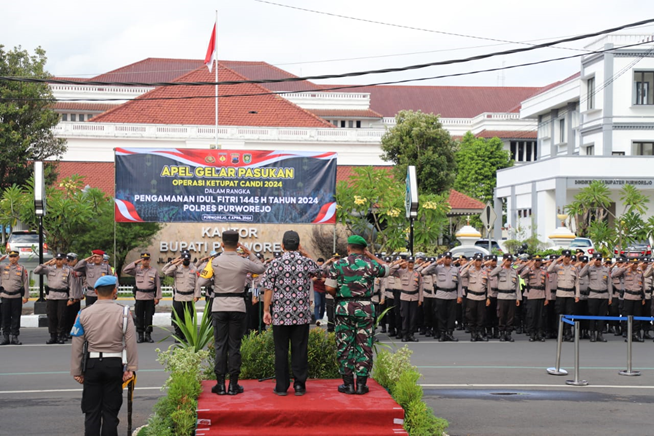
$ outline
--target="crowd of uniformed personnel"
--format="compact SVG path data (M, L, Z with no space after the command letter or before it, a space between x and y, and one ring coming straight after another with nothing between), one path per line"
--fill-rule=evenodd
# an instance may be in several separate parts
M380 322L381 332L406 342L417 342L416 333L440 341L459 341L454 335L455 329L469 332L471 342L497 340L501 342L514 342L513 333L528 335L530 342L543 342L557 337L559 315L622 316L652 316L652 291L654 279L654 264L650 258L632 258L605 259L598 253L589 257L580 252L574 254L569 250L563 250L562 255L536 256L506 254L499 265L496 255L483 256L479 253L468 259L463 256L456 259L448 252L435 258L423 256L385 256L385 260L391 264L391 276L375 281L375 295L379 298L380 312L388 311ZM579 337L595 342L606 342L604 334L627 337L626 321L606 321L582 320ZM651 322L633 322L633 340L639 342L653 338ZM573 341L573 328L564 323L564 341Z

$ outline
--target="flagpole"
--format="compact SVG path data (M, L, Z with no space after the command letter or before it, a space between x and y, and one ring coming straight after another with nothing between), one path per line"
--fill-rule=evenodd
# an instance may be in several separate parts
M216 81L215 88L215 130L216 148L218 148L218 124L219 120L218 115L218 67L217 44L217 26L218 12L216 9L216 17L214 31L214 41L215 58L216 56L215 63L215 83Z

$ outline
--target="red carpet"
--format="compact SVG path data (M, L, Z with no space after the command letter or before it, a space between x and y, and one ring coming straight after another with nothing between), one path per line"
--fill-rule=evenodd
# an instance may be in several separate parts
M279 397L272 392L275 385L274 380L262 382L255 380L244 380L239 382L245 389L244 393L234 396L221 396L211 393L211 388L216 381L203 381L203 391L198 400L198 427L195 434L199 436L228 435L232 436L251 435L283 435L288 436L331 435L366 436L407 435L402 425L405 412L380 385L369 379L368 384L370 391L367 395L346 395L338 392L337 388L342 380L307 380L307 393L303 396L295 396L291 386L286 397Z

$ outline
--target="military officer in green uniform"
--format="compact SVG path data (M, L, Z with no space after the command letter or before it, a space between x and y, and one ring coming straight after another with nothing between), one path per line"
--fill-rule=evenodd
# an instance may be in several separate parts
M371 300L373 283L376 277L387 277L390 271L384 263L367 250L367 242L361 236L353 235L348 238L348 256L334 263L329 272L325 285L326 291L335 297L335 328L340 370L344 383L338 389L340 393L362 395L368 393L367 380L372 367L373 355L373 331L375 312ZM354 379L355 374L357 377L355 390Z

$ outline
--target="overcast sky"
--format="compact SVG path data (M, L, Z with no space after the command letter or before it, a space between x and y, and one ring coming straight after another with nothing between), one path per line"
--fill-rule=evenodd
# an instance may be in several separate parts
M268 62L300 76L336 73L394 67L467 57L476 54L505 50L523 46L370 23L290 9L249 0L195 0L184 2L165 0L114 0L110 2L58 2L29 0L5 1L0 8L0 43L8 49L19 45L29 50L41 45L47 52L49 72L61 76L90 77L150 57L203 59L218 9L218 54L220 59ZM276 0L283 4L393 24L480 37L522 42L577 35L654 17L654 1L650 0L585 0L551 0L547 2L505 0L483 1L407 0L399 1L377 0ZM383 81L435 76L572 55L579 52L563 49L545 49L453 66L325 81L320 83L368 84ZM579 59L505 71L503 80L504 86L542 86L570 75L579 70ZM499 72L414 83L440 85L498 85L503 82ZM625 33L653 34L654 24ZM565 47L582 48L587 42L570 43Z

